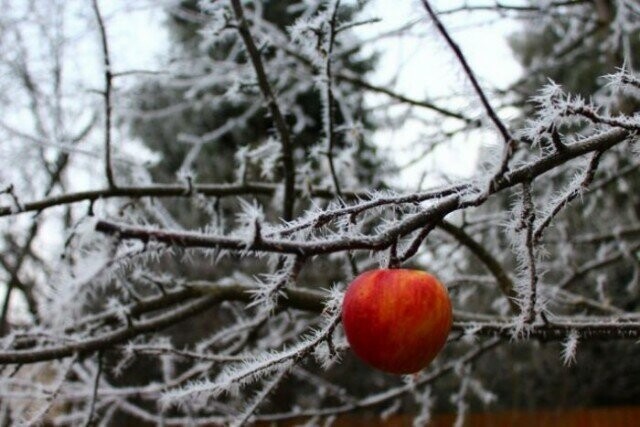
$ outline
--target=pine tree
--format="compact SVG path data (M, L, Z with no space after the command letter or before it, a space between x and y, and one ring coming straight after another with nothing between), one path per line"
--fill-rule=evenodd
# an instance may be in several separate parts
M205 144L189 170L196 174L197 182L233 182L236 178L234 156L240 147L254 148L273 135L273 126L264 106L259 108L245 119L242 115L256 99L243 97L242 92L254 94L253 82L247 81L245 87L231 88L240 92L234 100L223 76L217 76L223 82L210 84L200 90L187 84L169 85L154 79L144 81L135 89L134 108L140 112L138 118L132 122L132 133L143 140L145 144L162 155L162 159L153 170L154 178L160 181L172 181L180 169L191 145L184 143L184 135L198 136L221 129L232 120L242 120L243 124L226 133L212 143ZM230 52L232 42L223 40L211 46L203 46L202 11L196 0L184 0L175 8L168 11L167 24L170 30L172 44L170 61L186 61L196 65L201 73L216 76L216 61L247 62L246 55ZM318 143L317 138L322 132L322 107L317 87L309 82L301 82L291 75L282 83L285 87L298 84L309 84L307 89L299 92L293 102L302 110L290 112L289 123L294 129L294 146L307 158L313 146ZM262 19L285 34L305 10L298 0L260 2ZM373 144L365 138L359 138L357 144L356 167L359 183L380 185L380 171L386 167L376 156ZM357 50L352 50L343 56L344 67L356 75L360 75L371 72L375 63L375 56L364 56ZM360 101L358 109L352 113L365 131L374 129ZM353 12L347 7L341 7L341 20L347 21ZM340 109L336 109L336 127L346 124ZM265 56L273 58L276 47L264 46ZM159 112L178 105L179 111L165 114ZM306 119L305 124L294 119L298 114ZM344 147L344 135L339 143ZM191 76L185 74L184 79L188 80ZM305 63L306 68L313 65ZM360 96L354 91L353 96Z

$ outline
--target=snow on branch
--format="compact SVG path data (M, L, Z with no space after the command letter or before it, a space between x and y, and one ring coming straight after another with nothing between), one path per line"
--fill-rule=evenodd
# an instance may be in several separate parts
M612 352L640 340L640 210L639 181L640 81L637 53L640 16L636 1L546 1L536 5L468 4L439 12L426 0L420 15L388 27L387 16L373 16L368 2L203 0L140 6L130 2L8 2L0 21L0 42L7 52L0 58L1 151L0 197L0 424L108 425L124 418L161 425L238 425L289 420L329 423L342 414L373 410L383 418L412 412L414 425L427 425L433 413L453 406L460 426L467 412L513 398L488 389L480 378L500 378L495 366L520 366L532 370L525 380L530 390L545 394L539 380L577 363L600 364L590 350L605 341L618 341ZM444 351L425 369L401 381L354 360L340 322L345 289L360 272L379 268L425 269L441 279L453 301L453 325ZM524 73L513 83L482 74L455 31L459 18L475 12L514 20L524 31L512 40ZM421 47L440 41L461 80L435 88L407 81L403 63L387 50L417 40ZM136 66L138 41L119 33L149 11L149 30L168 43L151 69ZM410 75L432 82L438 57ZM477 157L479 161L460 176L452 163ZM529 360L532 352L544 362L544 372ZM166 27L154 27L157 14L166 14ZM536 341L557 343L552 354ZM493 363L476 363L490 351Z

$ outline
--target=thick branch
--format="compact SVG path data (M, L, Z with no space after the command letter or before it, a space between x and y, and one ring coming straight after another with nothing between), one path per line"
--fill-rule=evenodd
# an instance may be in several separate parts
M404 236L456 210L482 204L492 194L521 183L530 181L534 178L572 159L593 151L605 150L625 140L628 136L627 131L615 129L567 146L566 150L548 155L499 177L492 182L491 193L484 193L479 188L467 190L469 194L481 194L475 198L464 194L454 193L441 199L436 203L417 214L410 216L384 231L374 236L345 237L341 239L327 239L312 241L297 241L274 238L263 238L255 242L247 242L246 239L227 236L208 235L192 232L171 231L132 226L108 221L99 221L96 228L100 232L115 235L122 239L132 239L144 241L155 241L185 247L219 248L245 252L252 251L279 253L288 253L306 256L331 253L348 250L380 250L388 247L400 237ZM369 205L377 206L371 201Z
M204 311L224 301L234 301L251 302L255 288L238 285L223 285L206 282L193 282L188 292L192 292L195 299L177 308L102 335L47 348L0 351L0 364L26 364L49 360L59 359L75 355L81 356L117 346L137 336L161 330ZM615 321L605 317L600 321L593 319L588 322L574 320L570 318L559 318L553 323L528 325L525 336L529 339L554 340L563 340L572 330L580 334L581 339L599 340L616 339L640 339L640 323L627 321ZM318 313L322 311L327 294L309 290L284 288L284 297L278 299L278 304L283 308L289 307ZM452 330L461 332L472 331L474 335L497 336L506 339L513 339L513 332L517 323L506 320L494 321L461 321L457 319ZM195 295L206 295L199 298Z
M221 285L203 287L198 293L207 295L185 304L178 308L153 317L145 319L126 327L94 337L57 346L46 348L17 350L11 351L0 351L0 364L13 363L25 364L48 360L60 359L76 354L80 356L113 347L123 343L139 335L158 331L174 325L184 320L200 313L223 301L239 301L250 302L252 297L251 291L256 291L254 289L238 285L225 286ZM289 289L283 290L285 297L278 299L280 303L290 307L305 310L319 312L323 309L323 295L316 292Z

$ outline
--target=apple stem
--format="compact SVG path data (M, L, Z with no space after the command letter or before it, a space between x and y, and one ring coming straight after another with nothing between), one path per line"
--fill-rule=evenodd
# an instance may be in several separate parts
M390 252L388 267L390 269L396 269L401 267L401 262L397 254L397 239L395 239L391 245L389 250Z

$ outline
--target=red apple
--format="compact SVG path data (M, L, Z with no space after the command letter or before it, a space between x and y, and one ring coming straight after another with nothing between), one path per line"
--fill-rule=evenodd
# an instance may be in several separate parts
M347 340L356 355L370 365L380 370L397 374L407 374L416 372L427 366L444 346L452 324L452 307L446 288L433 276L423 271L404 269L379 269L366 272L358 276L348 287L342 305L342 321Z

